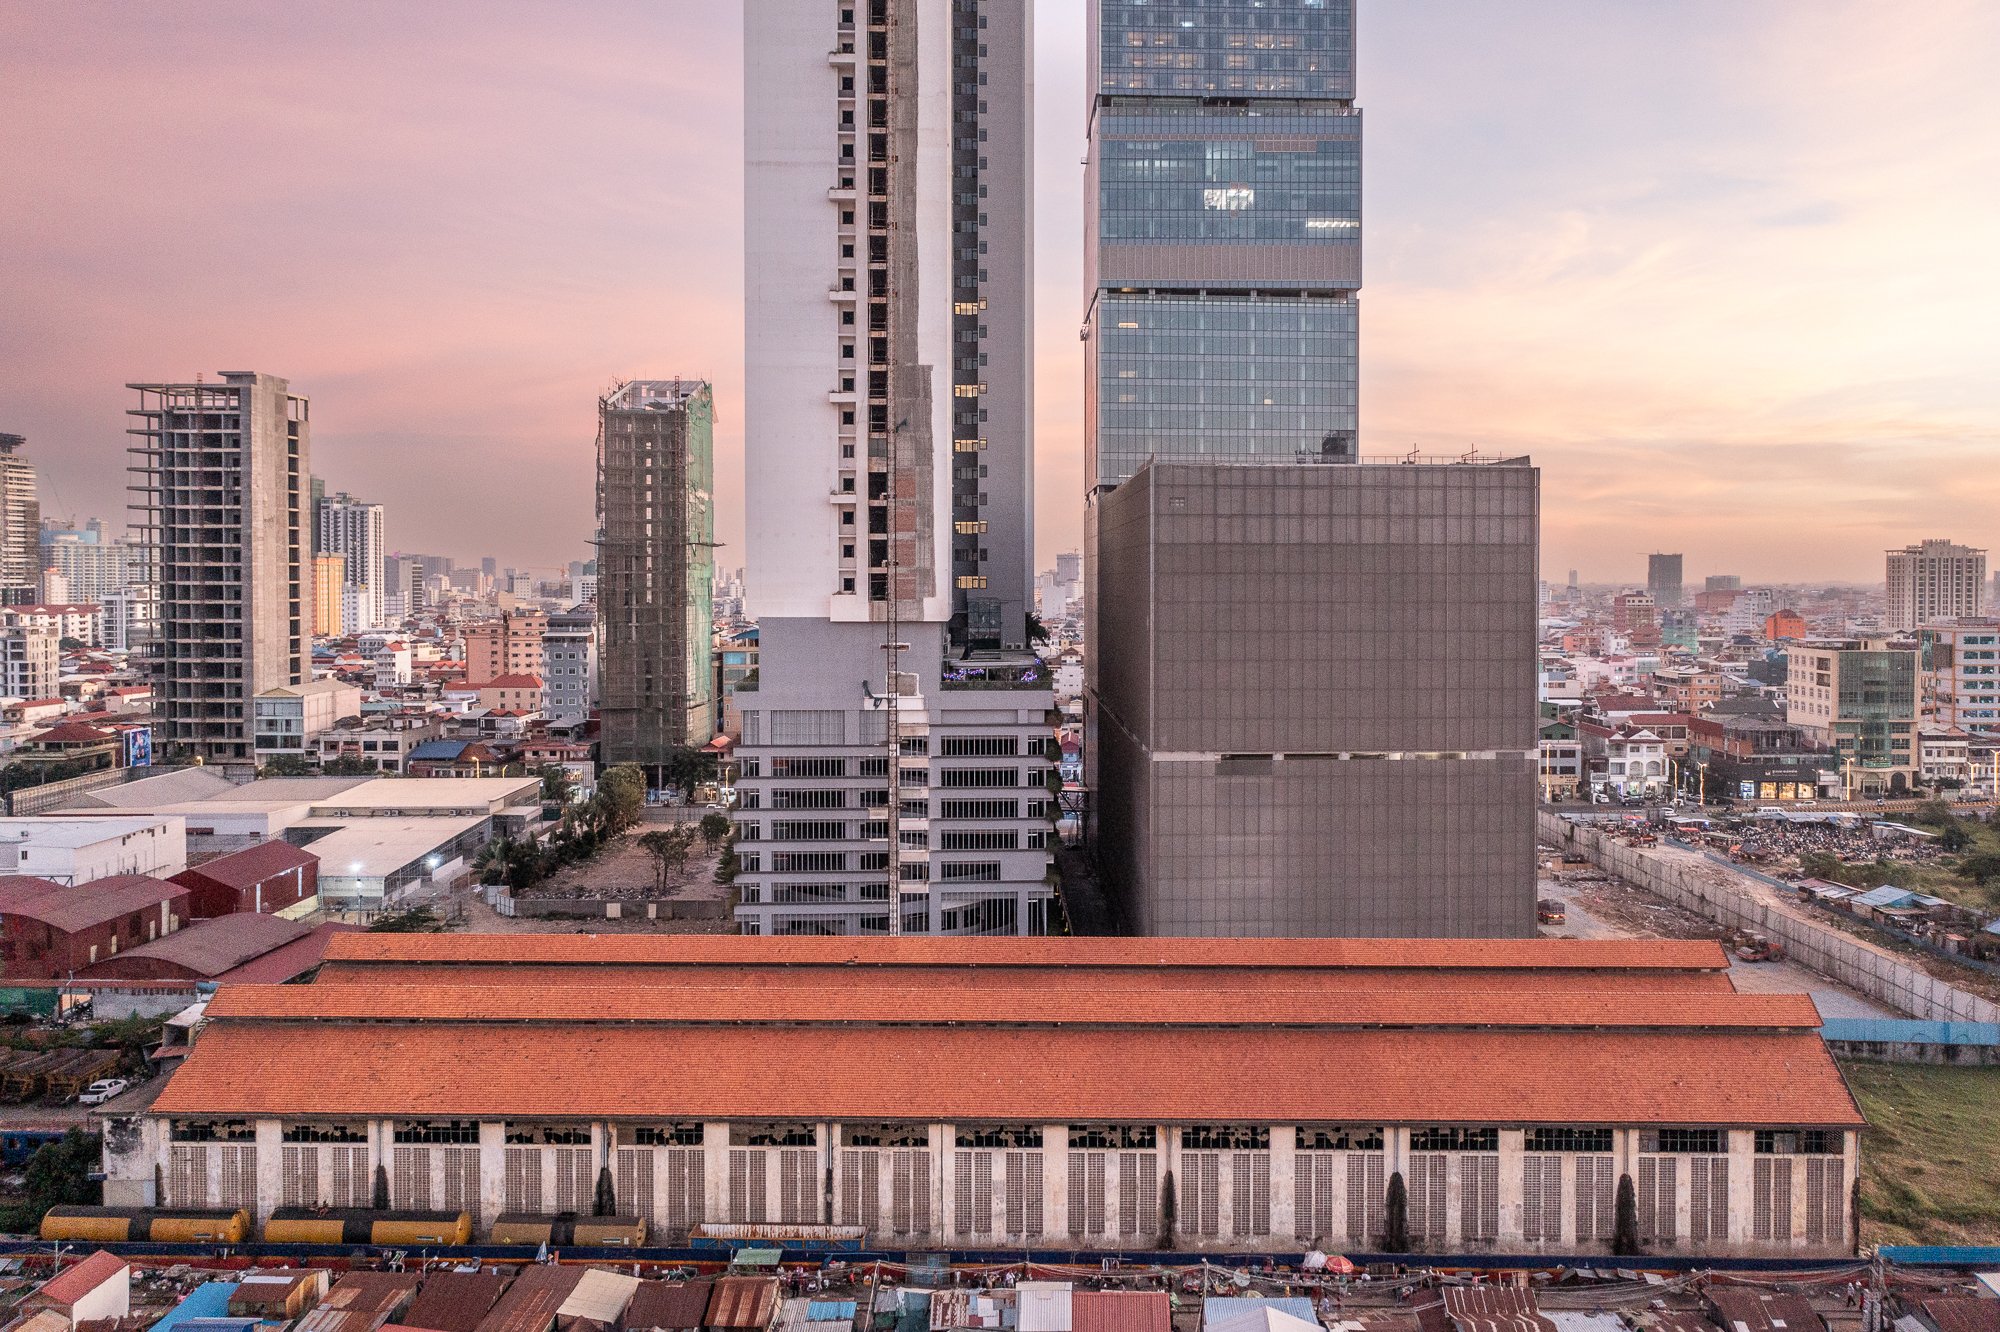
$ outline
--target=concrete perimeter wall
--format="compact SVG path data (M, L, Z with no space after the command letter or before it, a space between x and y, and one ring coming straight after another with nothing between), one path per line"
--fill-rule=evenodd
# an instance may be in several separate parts
M1707 882L1671 860L1547 812L1537 812L1540 839L1561 849L1576 851L1600 868L1730 929L1760 933L1784 946L1789 958L1897 1011L1922 1020L2000 1022L2000 1006L1946 983L1917 968L1887 957L1836 931L1787 915L1750 895Z

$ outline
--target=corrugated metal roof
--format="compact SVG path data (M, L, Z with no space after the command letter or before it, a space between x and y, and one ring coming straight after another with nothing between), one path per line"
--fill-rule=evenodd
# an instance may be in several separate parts
M715 1281L704 1325L713 1328L766 1329L775 1321L779 1306L779 1283L775 1277L722 1277Z
M1072 1332L1172 1332L1172 1306L1169 1294L1159 1291L1132 1292L1076 1290L1071 1297Z
M1556 1332L1554 1324L1542 1316L1532 1293L1524 1290L1487 1286L1473 1287L1446 1287L1441 1291L1446 1313L1457 1332Z
M2000 1300L1968 1297L1932 1297L1915 1301L1916 1308L1936 1332L2000 1332Z
M320 1304L299 1321L293 1332L373 1332L401 1312L414 1296L419 1284L417 1277L405 1274L374 1272L348 1272L335 1281Z
M808 1301L805 1317L808 1322L828 1322L852 1320L857 1312L858 1302L853 1300L845 1301Z
M1984 1046L2000 1045L2000 1024L1992 1023L1860 1018L1825 1019L1822 1025L1822 1036L1829 1041Z
M107 966L124 959L147 958L184 968L200 977L214 977L312 933L312 926L273 915L254 913L238 913L193 922L182 929L101 960Z
M1825 1332L1825 1323L1802 1296L1778 1294L1740 1287L1712 1286L1707 1294L1725 1332Z
M1237 1324L1247 1327L1252 1325L1248 1320L1261 1319L1266 1310L1272 1310L1317 1325L1317 1315L1310 1299L1303 1297L1207 1297L1202 1304L1202 1326L1206 1332Z
M620 1325L629 1332L690 1332L703 1326L712 1293L712 1282L704 1280L682 1283L643 1280L626 1309Z
M403 1316L404 1324L437 1332L473 1332L505 1292L511 1278L501 1273L438 1272L427 1277L419 1293Z
M1019 1309L1019 1327L1022 1332L1073 1332L1072 1285L1066 1282L1048 1282L1022 1281L1015 1288Z
M476 1332L549 1332L563 1303L575 1289L585 1269L531 1264L524 1268L488 1314L477 1325Z
M625 1311L640 1283L639 1277L592 1267L584 1271L574 1289L557 1309L558 1317L567 1318L576 1317L603 1324L616 1324Z

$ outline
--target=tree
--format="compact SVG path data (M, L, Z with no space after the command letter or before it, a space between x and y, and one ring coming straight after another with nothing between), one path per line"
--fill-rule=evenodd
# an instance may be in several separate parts
M670 751L660 766L662 785L685 792L690 792L698 785L714 776L714 756L692 747L680 746Z
M1946 852L1956 854L1964 851L1974 842L1973 834L1960 820L1954 819L1940 830L1939 843Z
M566 768L552 764L543 766L540 770L541 785L540 798L546 804L566 806L570 803L575 780Z
M314 775L318 770L313 761L303 755L289 754L278 754L270 757L259 771L259 777L296 777Z
M1924 803L1910 813L1909 817L1912 822L1943 828L1954 824L1957 820L1955 813L1947 802L1935 798Z
M666 893L670 877L684 871L690 853L699 833L694 825L681 823L648 832L639 838L639 846L655 858L658 874L657 885L662 896Z
M1029 612L1026 619L1029 644L1048 644L1052 636L1038 612Z
M1384 1203L1384 1251L1392 1253L1409 1252L1408 1193L1402 1174L1398 1171L1392 1174L1388 1183Z
M607 1218L616 1214L616 1201L615 1186L611 1170L608 1164L600 1168L594 1196L594 1215Z
M2000 856L1992 853L1980 853L1964 857L1959 861L1958 868L1960 874L1970 879L1979 887L1983 888L1992 880L2000 877Z
M1639 1234L1636 1192L1631 1174L1621 1174L1615 1195L1612 1252L1620 1256L1632 1256L1641 1253Z
M1159 1206L1160 1236L1157 1245L1162 1250L1172 1250L1175 1246L1175 1239L1177 1227L1177 1193L1174 1173L1170 1170L1165 1174L1160 1191Z
M712 811L704 814L699 824L699 833L707 849L711 852L729 836L733 827L731 820L723 813Z
M320 770L323 775L332 776L381 776L380 768L375 760L352 755L338 757L323 764Z
M444 933L445 925L431 906L419 905L402 911L379 913L368 926L369 932L396 933Z
M637 765L623 764L611 768L602 775L596 799L600 802L601 825L607 832L619 832L635 823L645 805L646 785L644 774Z

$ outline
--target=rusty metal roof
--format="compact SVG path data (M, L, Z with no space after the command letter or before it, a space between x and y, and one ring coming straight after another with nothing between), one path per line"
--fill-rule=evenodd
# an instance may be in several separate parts
M621 1327L627 1332L691 1332L703 1327L713 1290L713 1282L704 1280L684 1283L646 1281L635 1291L621 1321Z
M1163 1291L1130 1292L1077 1290L1071 1294L1072 1332L1171 1332L1171 1298Z
M1932 1297L1913 1301L1922 1316L1940 1332L2000 1332L2000 1300L1968 1297Z
M1710 1288L1708 1297L1725 1332L1825 1332L1825 1324L1803 1296L1776 1294L1748 1288L1715 1285Z
M415 1275L377 1272L348 1272L335 1281L320 1304L296 1324L295 1332L374 1332L404 1308L415 1294L419 1283Z
M575 1289L585 1269L531 1264L524 1268L488 1314L477 1324L476 1332L549 1332L563 1303Z
M776 1277L724 1277L715 1281L704 1325L711 1328L766 1329L774 1323L779 1307L779 1283Z
M1446 1313L1456 1332L1557 1332L1555 1324L1542 1315L1532 1293L1526 1290L1482 1286L1478 1287L1446 1287L1442 1291Z
M437 1332L473 1332L506 1291L511 1278L506 1274L439 1272L426 1277L420 1292L403 1317L404 1324Z

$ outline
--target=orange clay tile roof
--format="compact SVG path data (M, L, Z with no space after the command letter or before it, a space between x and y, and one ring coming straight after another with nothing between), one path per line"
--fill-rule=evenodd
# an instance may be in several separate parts
M1115 938L862 938L671 935L428 935L364 933L337 940L328 960L440 963L517 963L691 965L1102 967L1397 968L1465 967L1515 969L1635 968L1673 970L1725 969L1729 960L1716 941L1613 940L1203 939Z
M1858 1127L1862 1120L1823 1042L1816 1033L1252 1030L1205 1038L1180 1030L690 1027L665 1034L638 1026L393 1024L306 1025L217 1022L205 1033L150 1110L151 1114L304 1117L638 1118L1053 1122L1522 1123Z
M319 984L427 985L660 987L701 986L790 989L804 978L826 995L873 992L888 980L880 969L865 967L802 968L743 965L680 967L616 964L584 968L562 964L442 964L330 961L317 974ZM1168 991L1282 988L1332 993L1398 987L1414 981L1410 968L1291 969L1278 974L1249 967L1115 969L939 966L897 967L892 976L897 988L1035 989L1054 984ZM1734 992L1728 971L1453 969L1427 969L1420 973L1424 987L1438 993L1512 992L1521 993L1639 990L1658 992Z
M1554 994L1527 991L1436 994L1419 977L1394 990L1353 987L1337 992L1280 989L1168 990L1063 986L1004 988L872 988L842 995L836 1004L809 976L789 987L408 985L227 985L207 1005L207 1021L373 1022L632 1023L679 1026L724 1024L1137 1026L1440 1027L1818 1029L1821 1017L1807 994L1669 994L1623 990Z

